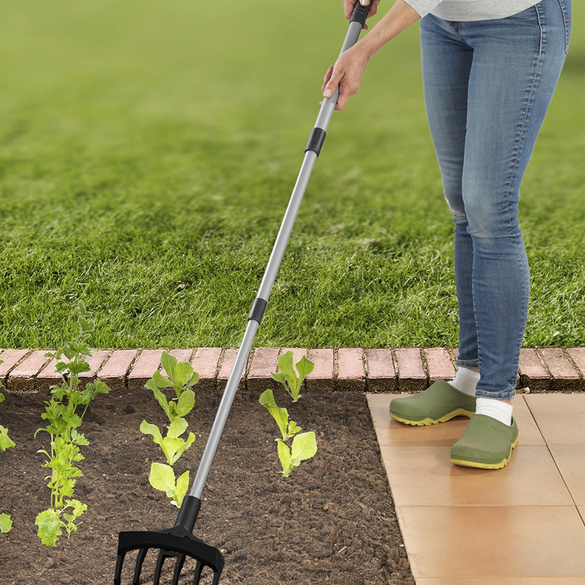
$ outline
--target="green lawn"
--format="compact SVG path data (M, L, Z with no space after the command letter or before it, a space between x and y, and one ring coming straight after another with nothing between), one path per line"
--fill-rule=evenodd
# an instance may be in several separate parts
M91 343L97 347L169 347L238 345L302 159L304 146L317 114L323 73L336 57L347 28L339 1L224 0L215 4L182 0L0 1L0 243L0 347L55 347L73 334L80 304L94 314L98 329ZM303 203L256 344L286 346L347 346L454 345L458 342L452 266L452 228L425 119L420 76L417 28L411 29L373 59L358 95L344 113L336 113ZM583 259L585 215L585 29L576 25L570 56L523 187L521 215L534 283L525 344L583 345L585 341L585 263ZM575 1L575 21L585 18L585 6Z

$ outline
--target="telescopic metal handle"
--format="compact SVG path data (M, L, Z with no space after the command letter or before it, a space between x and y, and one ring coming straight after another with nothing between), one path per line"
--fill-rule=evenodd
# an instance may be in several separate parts
M325 133L337 101L339 89L331 97L323 101L318 117L305 151L305 157L279 231L260 287L248 318L248 324L225 389L189 495L199 500L222 434L240 381L242 377L257 329L263 317L271 290L295 221L296 217L314 165L325 137ZM363 6L357 1L341 51L342 53L357 42L371 6ZM192 520L196 520L196 513Z

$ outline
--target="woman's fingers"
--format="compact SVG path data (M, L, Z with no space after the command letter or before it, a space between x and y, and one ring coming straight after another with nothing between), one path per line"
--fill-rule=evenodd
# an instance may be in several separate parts
M337 61L333 68L329 68L325 76L325 82L322 89L323 94L325 98L331 97L339 85L340 91L336 106L336 110L343 110L346 106L349 98L358 92L365 68L368 60L362 58L362 53L353 47L342 54Z

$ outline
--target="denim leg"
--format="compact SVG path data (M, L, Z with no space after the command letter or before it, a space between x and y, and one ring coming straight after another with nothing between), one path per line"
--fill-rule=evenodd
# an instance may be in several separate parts
M446 196L455 219L455 257L460 317L460 365L474 365L476 350L481 376L475 395L502 399L511 398L515 389L520 348L526 321L529 291L528 266L517 215L520 185L562 68L568 41L567 15L571 5L565 0L542 0L539 4L510 18L490 21L451 23L427 16L421 23L426 102L431 130L441 169ZM449 123L455 114L442 115L441 107L445 107L457 84L446 85L453 74L446 71L447 67L459 73L468 72L462 79L467 85L466 109L462 109L463 98L450 110L460 112L457 125ZM471 309L475 323L475 340L469 318ZM458 168L449 163L457 152ZM461 131L463 112L465 112L465 132Z
M427 116L442 175L444 194L455 223L454 259L459 321L459 351L457 366L478 367L479 362L476 325L472 291L473 242L467 231L467 221L463 200L462 184L467 123L468 84L473 60L473 50L458 35L453 25L429 15L421 21L421 45L423 80Z

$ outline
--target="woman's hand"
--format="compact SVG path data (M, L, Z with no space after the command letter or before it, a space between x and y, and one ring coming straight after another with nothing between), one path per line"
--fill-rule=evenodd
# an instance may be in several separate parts
M344 9L347 20L350 20L354 10L355 6L358 1L364 6L368 6L372 3L369 13L368 18L375 15L377 12L377 7L381 0L342 0L343 2ZM364 30L368 29L368 25L364 25Z
M339 86L340 92L335 109L340 110L344 109L350 97L358 92L361 80L370 59L379 49L411 25L419 20L420 16L405 0L395 0L394 5L374 27L371 32L346 51L340 55L334 66L329 68L325 76L322 92L325 98L329 98ZM346 16L350 20L357 0L343 0ZM375 14L380 0L359 0L362 4L372 2L370 16Z
M322 92L325 98L330 98L339 85L340 91L335 110L344 110L350 97L357 94L365 70L370 58L358 45L354 45L339 56L337 61L334 66L330 66L325 76L322 88Z

